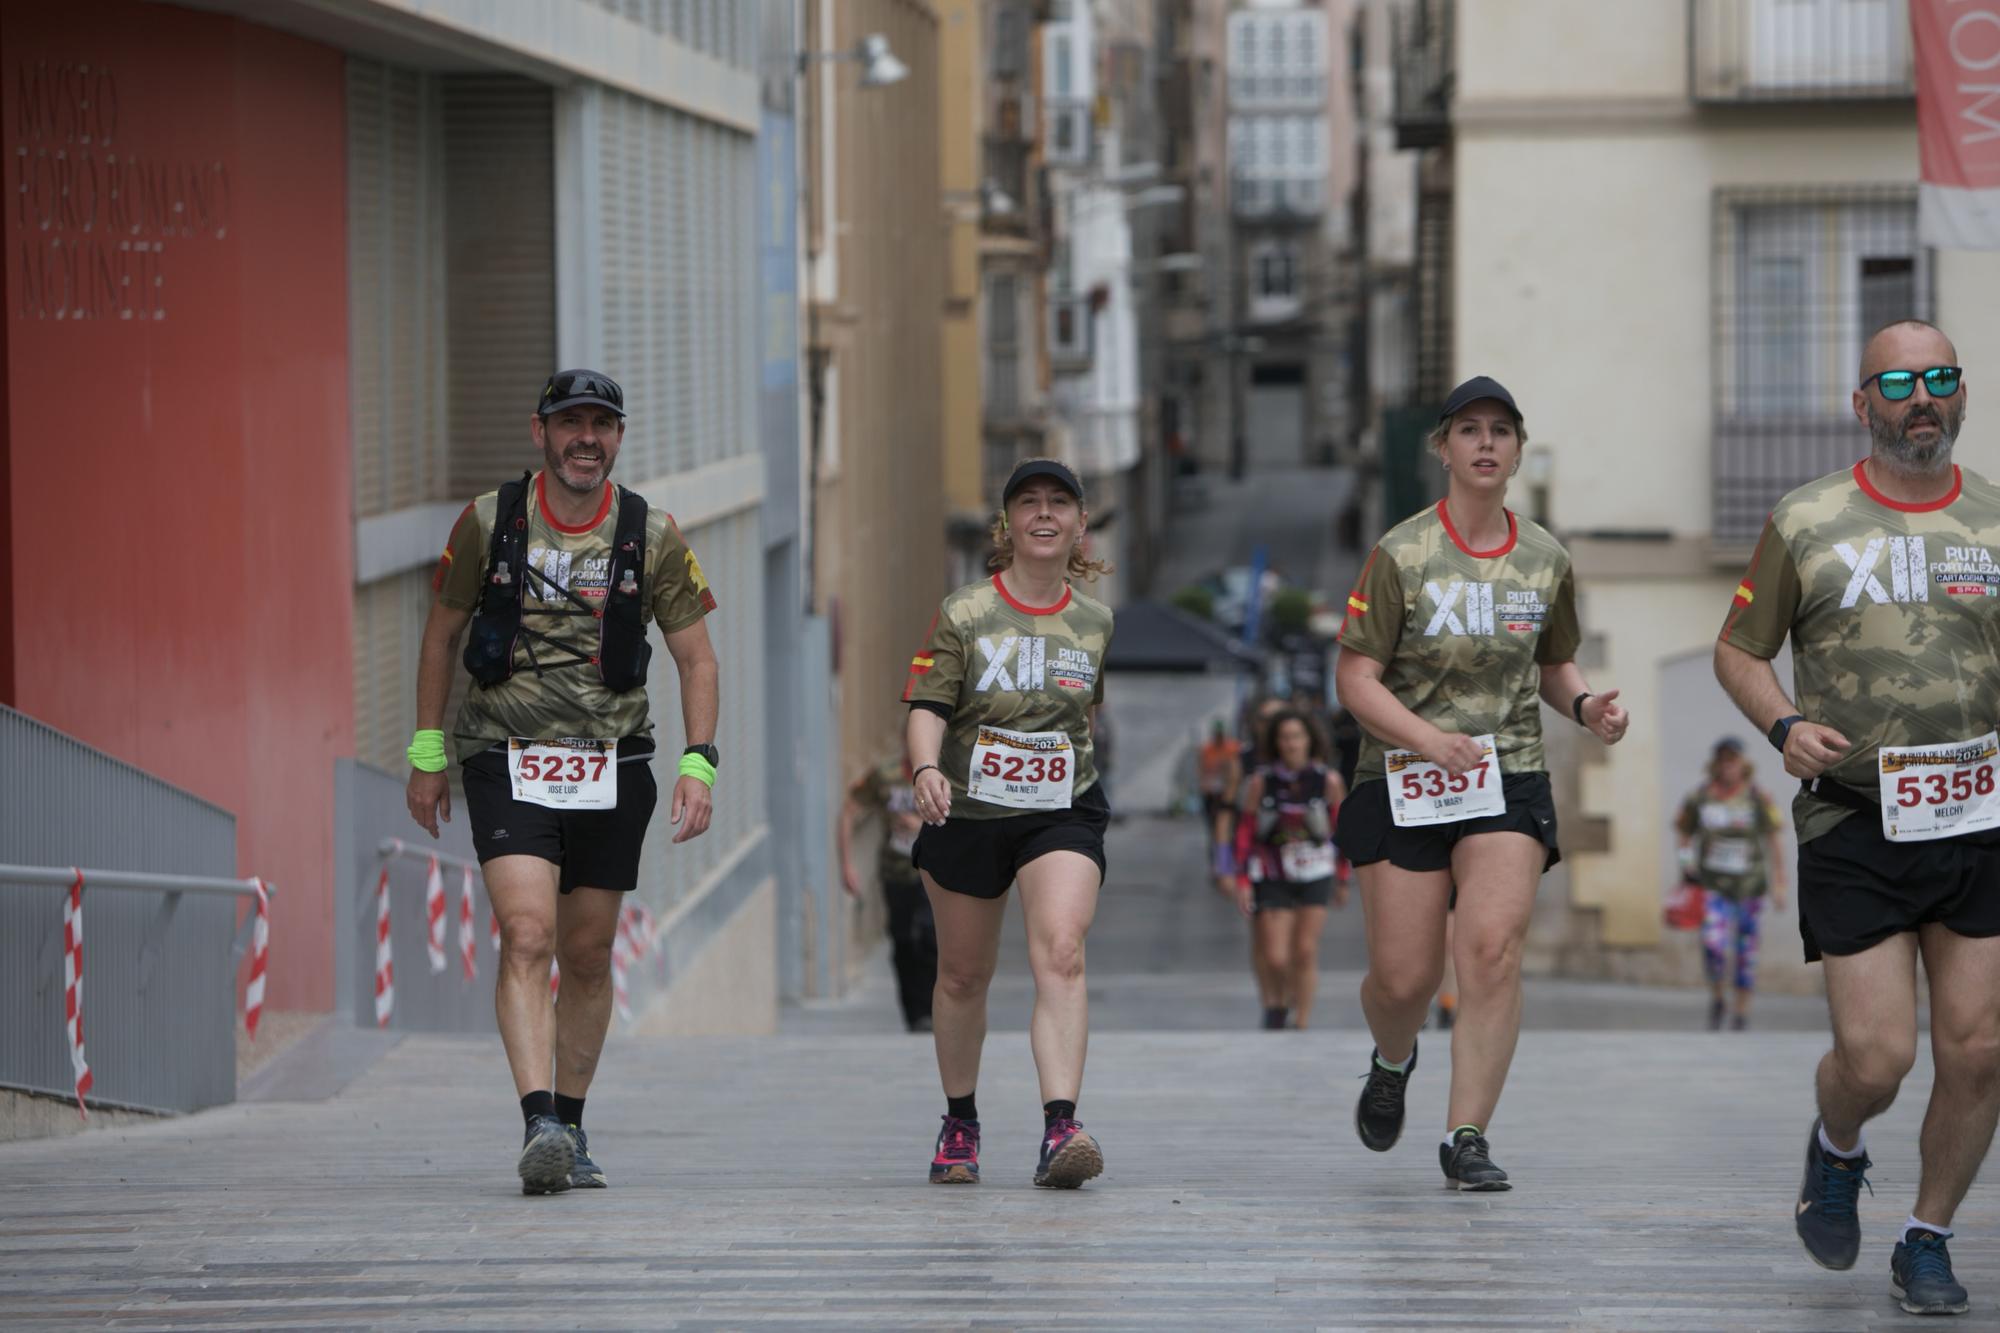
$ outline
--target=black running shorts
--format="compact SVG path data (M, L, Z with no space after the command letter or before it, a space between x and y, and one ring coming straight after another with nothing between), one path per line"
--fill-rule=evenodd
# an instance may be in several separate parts
M1409 828L1399 827L1392 820L1387 780L1360 781L1339 808L1336 844L1354 865L1363 866L1385 860L1401 869L1418 872L1449 870L1454 846L1462 837L1490 832L1519 832L1543 842L1546 852L1543 873L1559 862L1556 815L1547 772L1535 772L1503 775L1504 810L1500 814L1445 824Z
M1089 857L1099 868L1101 882L1106 866L1104 836L1111 812L1099 784L1078 795L1068 810L1031 812L991 819L948 818L942 826L925 824L912 851L912 861L944 890L992 900L1005 895L1023 865L1054 851L1074 851Z
M481 864L503 855L535 855L560 867L560 892L567 894L579 886L629 892L637 887L641 845L657 802L657 789L650 762L654 747L650 738L636 737L619 741L618 806L610 810L562 811L512 798L505 749L488 749L470 757L463 763L463 784L476 854Z
M1918 842L1892 842L1882 834L1878 815L1855 812L1822 835L1801 845L1798 858L1799 921L1806 962L1860 953L1891 936L1935 921L1959 935L1978 938L2000 935L2000 835L1988 833Z
M1254 912L1310 907L1327 907L1331 902L1333 879L1329 877L1307 882L1263 881L1253 884Z

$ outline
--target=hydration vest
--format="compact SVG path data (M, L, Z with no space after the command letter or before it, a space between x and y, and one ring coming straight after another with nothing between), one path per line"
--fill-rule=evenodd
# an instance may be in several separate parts
M536 673L573 666L595 666L603 684L617 694L644 685L652 649L646 638L642 612L647 503L641 495L617 486L618 508L607 590L600 609L527 564L527 500L533 474L528 473L499 487L484 581L462 658L474 681L486 689L505 681L514 673L515 646L522 644ZM599 620L599 646L595 656L584 655L523 623L525 594L530 580L540 580L543 601L566 601L572 605L539 611L536 615L593 616ZM534 654L536 642L563 656L546 664Z

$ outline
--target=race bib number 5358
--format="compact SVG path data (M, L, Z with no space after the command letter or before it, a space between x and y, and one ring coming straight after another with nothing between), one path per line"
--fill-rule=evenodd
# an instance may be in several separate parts
M1991 731L1973 740L1918 747L1879 747L1878 762L1884 837L1901 842L1928 840L2000 828L2000 733Z
M1398 827L1414 827L1447 823L1504 813L1505 803L1494 735L1485 735L1472 738L1481 746L1482 759L1467 772L1454 776L1414 751L1390 750L1386 755L1392 818Z

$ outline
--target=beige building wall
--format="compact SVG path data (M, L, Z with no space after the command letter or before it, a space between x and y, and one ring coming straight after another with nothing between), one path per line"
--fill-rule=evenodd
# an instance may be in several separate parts
M814 469L812 566L815 610L832 619L837 693L837 769L843 784L898 747L906 709L898 702L907 669L946 588L940 441L944 425L942 339L948 236L940 208L939 23L931 5L918 0L812 0L806 6L807 45L818 51L852 51L865 34L882 33L910 73L894 86L863 89L853 62L817 63L809 83L810 217L808 244L809 341L823 364ZM881 936L881 906L872 899L846 909L840 957L830 960L836 978L855 976Z
M981 377L980 187L982 183L986 99L986 65L981 0L934 0L939 30L938 128L941 152L940 182L948 232L948 255L942 349L943 430L941 468L946 500L952 510L971 516L983 512L982 481L983 423Z
M1592 684L1619 687L1635 718L1626 742L1607 753L1586 746L1563 822L1576 942L1614 951L1661 942L1660 902L1673 866L1665 812L1698 779L1683 732L1749 731L1715 686L1686 696L1690 657L1710 648L1748 551L1711 542L1715 190L1732 187L1914 185L1917 169L1914 101L1822 101L1701 108L1689 98L1688 18L1684 4L1606 4L1599 0L1516 0L1506 5L1460 3L1457 14L1455 366L1458 377L1492 373L1515 392L1535 450L1547 450L1551 526L1569 542L1577 567ZM2000 367L2000 256L1939 254L1934 275L1937 315L1976 378L1980 364ZM2000 467L2000 449L1974 412L1959 457L1989 475ZM1785 803L1795 786L1759 740L1753 750L1762 783ZM1786 973L1799 954L1781 930L1765 955ZM1853 456L1867 452L1866 432L1855 427ZM1676 716L1662 715L1664 694L1681 700ZM1580 534L1609 531L1626 539L1593 541Z

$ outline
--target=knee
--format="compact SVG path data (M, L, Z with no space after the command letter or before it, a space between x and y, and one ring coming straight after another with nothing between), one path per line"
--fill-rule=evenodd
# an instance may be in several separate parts
M1298 940L1291 945L1290 958L1293 967L1303 969L1313 969L1317 967L1318 951L1318 940Z
M948 1001L961 1003L979 1001L986 993L992 974L990 969L966 969L953 966L941 959L937 970L936 989Z
M555 953L555 932L551 922L530 917L503 921L501 950L504 963L511 966L547 968Z
M1521 967L1522 946L1520 941L1510 936L1461 939L1458 951L1459 978L1461 990L1472 991L1508 986L1518 981Z
M1915 1063L1915 1035L1870 1034L1838 1042L1837 1049L1841 1063L1850 1081L1865 1094L1879 1097L1893 1095Z
M1401 1007L1427 1006L1437 991L1442 979L1442 966L1425 969L1406 969L1398 971L1369 972L1366 984L1372 987L1380 997L1392 1006Z
M587 985L609 980L613 948L609 941L575 939L565 942L559 954L565 980L575 980Z
M1076 983L1083 979L1085 968L1085 951L1083 938L1079 935L1059 937L1048 941L1035 952L1034 971L1038 982Z
M1965 1080L1985 1085L2000 1077L2000 1028L1983 1024L1979 1029L1967 1032L1949 1033L1933 1030L1935 1074L1940 1080Z

